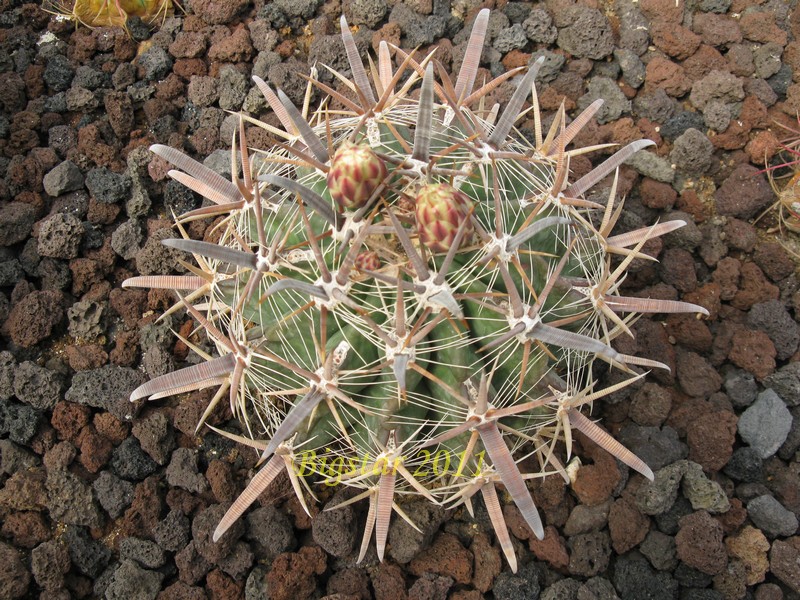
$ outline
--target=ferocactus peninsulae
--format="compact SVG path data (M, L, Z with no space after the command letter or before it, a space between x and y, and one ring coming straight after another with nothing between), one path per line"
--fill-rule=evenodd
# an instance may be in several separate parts
M518 567L496 488L501 483L537 538L543 537L543 526L526 482L553 474L569 481L565 460L571 458L573 429L581 432L636 471L652 479L651 469L586 416L593 402L640 379L648 368L667 368L661 363L620 353L610 345L642 313L708 313L700 306L681 302L621 296L618 289L632 260L645 257L643 244L686 224L675 220L620 234L611 233L623 207L616 195L616 171L626 159L654 143L644 139L629 144L576 181L569 182L569 159L601 147L566 149L603 103L598 100L568 124L562 107L544 133L534 83L541 59L526 69L515 69L477 88L475 82L490 12L484 9L477 15L460 72L454 83L432 54L419 58L381 42L376 62L365 68L344 17L340 25L352 75L333 74L351 92L344 94L310 77L324 97L317 111L297 108L286 95L253 78L286 131L243 116L232 146L231 182L173 148L157 145L151 150L178 167L168 174L211 202L177 219L181 238L164 242L196 258L189 275L136 277L126 285L171 288L216 346L217 356L146 383L131 398L158 398L217 385L218 389L201 421L226 397L246 434L232 437L261 451L260 469L217 526L217 540L283 470L287 472L301 505L314 496L309 470L319 479L360 489L348 503L364 500L370 503L358 561L364 558L374 531L378 557L383 560L392 512L414 525L414 516L403 509L410 498L421 497L446 507L472 506L472 498L480 492L511 569ZM221 215L218 244L187 239L182 222ZM250 151L244 138L244 120L262 126L283 139L276 147ZM596 359L623 373L618 383L599 388L591 374ZM510 79L517 87L506 107L485 106L488 93ZM536 139L531 143L513 127L530 99ZM611 174L614 180L604 205L584 198L586 191Z

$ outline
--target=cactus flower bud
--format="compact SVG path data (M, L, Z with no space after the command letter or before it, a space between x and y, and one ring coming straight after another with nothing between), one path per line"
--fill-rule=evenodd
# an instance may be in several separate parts
M381 261L379 255L374 251L365 251L358 254L355 260L355 267L360 271L366 270L373 271L377 271L381 266Z
M358 145L345 141L337 149L331 161L331 165L327 177L327 185L334 200L341 210L354 210L364 206L387 175L387 170L383 161L366 145Z
M462 192L447 184L440 183L426 185L421 188L416 198L416 220L419 238L422 244L434 252L447 252L453 244L459 228L463 221L469 217L472 201ZM472 231L472 226L470 222L466 226L465 237L461 240L468 239Z

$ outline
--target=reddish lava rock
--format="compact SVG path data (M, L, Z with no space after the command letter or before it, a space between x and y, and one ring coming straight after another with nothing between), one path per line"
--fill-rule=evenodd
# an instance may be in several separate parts
M639 7L643 14L655 23L663 22L678 23L682 21L685 8L684 0L640 0Z
M759 131L747 144L745 149L751 161L756 164L761 165L767 164L780 148L780 142L773 132L769 131Z
M24 348L29 348L51 336L55 327L60 324L64 317L63 296L60 291L33 291L20 300L12 309L3 327L7 330L12 342Z
M472 586L482 593L485 593L491 589L495 579L500 573L504 565L499 549L493 545L487 534L479 533L475 537L470 548L470 550L474 558L474 565L472 582Z
M669 60L669 59L656 56L647 64L645 81L647 86L654 88L662 88L669 96L678 97L685 95L691 88L691 82L686 75L683 67Z
M701 356L693 352L679 350L677 354L677 377L683 391L691 396L705 398L720 389L722 382L722 378L712 366Z
M640 186L641 203L650 208L659 209L667 209L672 208L677 199L677 192L668 184L656 181L644 176Z
M545 535L543 540L538 540L535 536L531 536L528 541L529 548L534 554L538 560L546 562L553 568L557 570L563 570L567 568L569 564L569 554L567 550L565 539L559 535L558 531L554 526L548 525L544 531Z
M684 60L691 56L697 49L701 42L701 38L686 27L672 22L663 22L654 24L650 31L653 43L656 47L670 56L679 60Z
M592 463L583 465L579 471L578 476L573 485L573 490L581 503L591 506L599 504L608 499L620 480L621 476L615 458L579 433L578 438L585 450L584 454L590 458Z
M50 527L45 518L40 512L26 512L12 512L4 516L1 532L4 537L10 539L15 546L30 549L49 539L52 535Z
M201 16L203 21L208 24L213 25L223 24L231 22L234 18L248 6L247 0L190 0L189 5L195 15Z
M705 511L698 511L680 519L679 524L680 529L675 537L676 551L679 559L688 566L710 575L720 574L726 567L728 560L727 554L723 541L723 527Z
M741 266L741 276L739 284L739 290L731 300L731 306L740 310L749 310L753 305L770 300L774 300L778 298L780 294L779 288L767 280L762 271L755 263L748 262Z
M401 568L396 564L385 562L381 562L370 572L371 580L375 596L375 600L404 600L407 598L405 582Z
M708 413L690 421L687 425L687 442L689 446L689 459L700 464L706 471L718 471L727 464L732 454L736 435L736 427L738 419L734 413L725 411Z
M779 281L791 275L795 270L795 264L784 248L780 243L764 241L758 244L755 249L753 260L772 281Z
M776 23L776 18L775 14L769 11L758 11L745 13L739 21L739 27L745 39L756 42L767 43L775 43L781 46L785 46L787 42L787 33L780 28Z
M623 554L634 548L644 540L650 528L650 519L639 511L634 501L624 496L614 501L610 508L608 524L613 548L618 554Z
M739 24L734 19L727 15L711 13L698 13L693 20L693 28L702 38L705 43L714 46L720 46L732 44L736 44L742 41L742 35Z
M768 206L773 202L773 192L764 176L756 167L746 164L740 164L715 192L716 207L718 214L746 219L751 217Z
M51 424L59 434L59 438L65 440L73 442L77 441L79 433L89 422L91 414L89 407L65 401L59 401L54 408L51 420Z
M206 576L206 584L211 600L236 600L242 596L244 586L244 582L238 583L219 569L214 569Z
M713 338L712 334L706 322L693 315L670 315L667 319L667 332L679 344L685 348L693 351L702 353L711 349ZM709 320L714 320L719 310L719 301L710 308L705 304L710 314ZM685 300L697 304L696 291L691 299L684 295ZM719 297L719 287L715 284L707 284L714 287L717 299Z
M425 573L430 573L452 577L457 583L468 584L472 579L473 571L472 567L473 561L473 555L468 549L464 548L456 537L447 533L441 533L434 540L430 547L413 559L409 564L409 571L416 576L421 576Z
M271 600L303 600L312 596L316 589L316 576L324 573L327 567L327 559L323 550L317 546L307 546L302 548L296 553L284 553L278 556L272 564L272 568L267 575L267 583Z
M736 365L751 373L760 381L772 373L776 366L775 358L777 353L772 342L766 333L759 331L755 331L742 327L733 335L731 348L728 358Z
M784 540L776 540L773 544L770 554L770 569L773 574L796 593L800 593L800 536L795 536Z
M92 425L87 425L81 432L77 440L79 447L81 453L79 459L82 465L91 473L97 473L108 461L111 457L113 446L109 440L98 433Z

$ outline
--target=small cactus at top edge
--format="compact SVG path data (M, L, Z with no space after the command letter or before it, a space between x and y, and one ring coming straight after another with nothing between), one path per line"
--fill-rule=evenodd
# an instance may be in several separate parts
M180 8L180 4L173 0L74 0L71 6L62 0L48 0L43 5L44 10L58 16L88 27L96 27L115 26L126 28L128 19L132 17L140 17L145 23L152 24L161 23L174 12L176 6Z
M511 570L518 566L495 486L501 483L536 537L545 532L526 482L552 474L570 481L573 430L580 431L644 477L653 478L650 468L582 413L585 406L641 379L644 369L666 367L659 362L622 354L610 346L639 313L708 312L691 303L620 296L617 290L627 267L649 240L685 225L684 221L671 221L617 235L613 233L620 200L616 198L616 176L605 203L586 200L583 194L651 141L630 143L577 181L568 181L569 158L585 151L566 149L603 103L596 101L568 124L562 109L546 133L539 112L530 110L536 141L531 143L513 128L532 92L541 59L532 64L504 109L484 108L485 98L506 76L474 89L490 11L482 9L476 18L462 67L455 81L435 66L435 55L416 57L382 43L368 75L344 17L340 25L357 101L310 79L327 96L316 113L298 109L284 93L253 77L285 130L283 144L250 155L242 119L233 140L231 181L174 149L156 144L151 150L177 167L170 175L211 202L177 219L181 237L163 243L193 255L198 263L189 275L135 277L125 285L178 289L182 299L172 310L183 308L205 329L218 355L142 385L130 398L157 398L213 386L218 389L201 419L201 425L219 402L228 401L245 434L215 430L260 451L263 464L220 522L213 538L218 539L282 471L286 473L303 508L314 498L314 482L349 485L360 490L347 504L363 500L369 503L358 559L363 560L374 535L378 558L383 560L392 514L414 523L414 499L452 508L482 497ZM180 225L193 219L221 216L218 243L190 240ZM599 388L591 375L595 359L625 374L617 384ZM330 99L345 108L332 113L327 109Z

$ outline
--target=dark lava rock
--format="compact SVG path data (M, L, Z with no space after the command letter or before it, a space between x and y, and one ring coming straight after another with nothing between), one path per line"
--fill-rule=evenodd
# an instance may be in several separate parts
M95 500L90 485L68 471L60 469L50 469L47 476L48 506L51 518L68 524L92 527L97 527L102 524L103 518Z
M43 179L43 184L45 192L52 197L56 197L68 192L82 189L84 182L84 177L81 171L72 161L67 160L60 163L46 174ZM73 145L78 141L73 140Z
M794 513L789 510L771 495L762 495L747 503L747 511L754 524L770 538L791 536L797 532L798 526L798 520Z
M31 575L23 563L19 552L14 548L6 543L0 542L0 581L0 597L12 600L24 597L28 589L30 583Z
M537 598L539 596L541 588L539 580L539 576L534 561L520 566L518 572L514 574L507 571L502 573L496 578L492 591L496 600L525 600Z
M142 418L135 421L132 428L133 435L138 439L142 449L160 465L166 464L175 445L174 431L169 421L163 412L155 411Z
M171 69L173 64L173 60L163 48L154 45L138 56L137 61L138 67L144 81L157 81L165 79Z
M616 81L606 77L594 77L589 80L586 94L579 98L578 103L578 107L582 110L589 106L593 102L598 99L603 99L604 103L598 111L595 116L598 123L603 124L617 120L624 114L630 113L631 107L631 102L625 96L620 89Z
M751 328L763 331L769 336L773 343L777 352L778 360L784 360L792 356L796 351L800 342L800 327L789 314L783 303L778 300L773 300L753 305L747 316L747 323Z
M614 40L612 30L607 18L599 10L582 7L574 7L570 25L560 30L557 42L558 46L574 56L580 58L601 59L612 53L614 49Z
M648 560L653 567L659 571L672 571L679 564L676 555L674 538L663 533L657 530L650 530L641 545L639 549Z
M178 265L178 261L184 259L184 253L172 248L164 246L161 241L165 239L175 237L170 229L159 229L149 236L144 246L135 256L136 265L138 272L142 275L167 274L174 274Z
M734 407L740 409L745 408L751 404L756 398L758 390L758 386L752 374L741 369L732 368L725 376L723 384L725 391ZM800 393L800 388L797 389Z
M188 517L181 512L176 510L171 510L163 520L158 522L153 530L154 539L161 548L173 552L177 552L186 547L190 540L190 530L191 526Z
M775 454L784 442L790 430L792 418L788 408L778 395L771 388L759 393L757 400L741 414L738 423L738 432L742 439L752 447L763 458L767 458Z
M527 17L522 23L525 33L530 40L536 43L547 44L551 44L556 40L558 33L557 28L553 25L551 15L541 7L535 6L529 12Z
M312 524L312 533L314 541L322 547L328 554L338 557L344 557L351 553L356 543L357 530L355 513L352 504L342 508L333 508L338 504L345 501L348 497L348 493L340 491L326 504L325 509L314 518Z
M40 256L65 259L77 258L85 230L80 220L73 215L65 213L57 213L46 220L40 225L37 250Z
M117 475L125 479L136 481L142 480L153 473L158 469L158 464L144 452L136 439L132 437L125 439L113 452L110 464Z
M54 408L59 399L63 383L61 376L54 371L39 366L35 363L27 361L19 365L16 371L14 379L14 391L17 398L39 410L50 410Z
M102 471L92 485L95 495L103 508L113 520L122 515L126 508L131 505L134 495L134 484L125 480L121 479L109 471Z
M676 166L679 171L691 176L698 176L706 172L710 165L714 149L713 145L706 135L694 128L687 128L680 136L675 139L669 158Z
M203 556L199 554L196 543L192 540L179 552L175 556L175 563L178 569L180 580L191 585L193 585L201 581L209 570L210 566Z
M685 457L688 455L688 449L685 444L681 442L676 431L672 427L665 426L661 428L653 427L643 427L636 425L628 425L621 430L618 437L621 443L649 465L654 471Z
M228 507L220 504L215 504L199 512L195 517L192 523L192 536L198 552L203 558L211 564L217 563L230 554L243 534L245 529L243 521L239 518L216 543L212 541L213 533L224 515Z
M35 208L30 204L19 202L0 203L0 246L9 246L24 240L30 235L35 219Z
M699 354L679 350L677 354L677 378L684 392L691 396L706 398L721 388L722 379L715 369Z
M105 204L114 204L126 199L131 189L132 183L129 177L121 174L115 173L104 167L89 170L86 177L86 186L94 199Z
M761 482L764 478L763 467L763 461L756 450L750 447L742 447L735 450L730 459L724 468L724 473L733 479L740 482L749 483Z
M68 550L65 544L56 540L52 540L42 543L31 552L31 570L38 585L43 589L53 592L64 587L64 577L69 570L71 565Z
M69 526L63 537L68 549L71 562L79 572L93 579L97 578L108 565L111 558L111 551L100 541L92 540L86 530L82 527Z
M104 596L105 600L127 600L134 598L145 600L155 600L161 590L161 583L164 577L162 573L141 568L133 560L123 559L106 586Z
M596 531L574 536L567 541L570 552L569 573L576 576L589 577L594 576L606 570L609 563L611 552L610 536L604 531Z
M423 16L418 13L403 3L399 3L394 6L389 17L389 22L396 22L400 27L405 42L413 47L430 44L443 35L445 31L446 22L444 18L436 15Z
M55 54L48 59L43 75L44 81L53 92L62 92L67 90L71 85L74 74L74 69L72 63L66 56L59 54Z
M774 390L783 401L789 406L796 406L800 405L800 362L791 362L764 379L764 386ZM755 391L752 398L755 399Z
M169 464L166 470L166 474L167 482L172 486L182 488L194 493L202 493L208 489L208 483L205 478L198 470L198 456L195 450L187 448L177 448L173 453Z
M122 421L130 421L136 413L141 403L131 403L129 399L130 393L145 381L145 377L143 373L130 368L113 365L107 365L101 368L77 372L73 377L72 384L65 397L66 400L106 410Z
M41 413L30 406L4 401L0 401L0 435L7 434L14 443L27 445L35 435L42 420Z
M740 164L715 192L717 214L747 219L753 216L768 206L773 202L773 192L763 174L754 166L747 164Z
M415 523L420 531L415 530L402 519L392 519L389 530L388 541L388 554L396 561L401 564L408 563L427 546L445 518L445 511L440 507L433 505L423 499L406 505L407 514L413 514Z
M628 600L638 599L659 600L670 600L674 598L679 588L678 582L673 579L670 574L662 571L657 572L652 569L645 558L637 553L632 553L622 557L617 561L614 573L614 585L621 598Z
M119 552L122 559L130 559L135 561L143 567L151 569L155 569L164 565L166 560L166 556L163 550L155 543L151 541L132 537L128 537L121 540L119 544Z
M382 21L388 9L386 0L348 0L343 3L343 12L347 19L349 24L354 25L364 25L371 29L375 29Z
M255 509L245 517L246 525L244 537L250 542L258 559L270 563L277 555L294 550L297 544L292 526L287 516L272 505L268 505Z
M13 354L7 351L2 351L0 354L0 401L4 401L9 399L15 394L14 387L14 381L17 364Z

